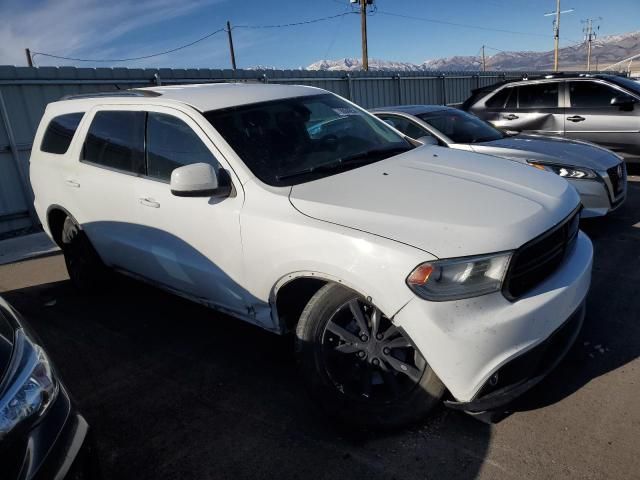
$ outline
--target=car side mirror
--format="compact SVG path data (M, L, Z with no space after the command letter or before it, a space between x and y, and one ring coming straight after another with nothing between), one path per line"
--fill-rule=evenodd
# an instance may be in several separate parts
M420 136L417 140L417 141L424 145L439 145L439 144L438 140L434 137L430 135L426 135L421 137Z
M220 187L218 175L214 167L207 163L196 163L177 168L171 172L170 188L173 195L183 197L206 197L217 196L229 193L229 188Z
M622 96L616 96L612 98L610 104L613 106L618 106L622 110L626 110L628 111L633 110L634 106L638 101L632 97L624 95Z

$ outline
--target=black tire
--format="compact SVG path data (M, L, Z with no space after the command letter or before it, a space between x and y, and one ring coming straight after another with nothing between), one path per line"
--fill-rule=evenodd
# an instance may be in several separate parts
M67 217L64 222L62 234L62 248L68 273L73 285L79 290L85 293L98 293L107 283L107 277L108 271L90 242L86 235L71 217Z
M341 421L363 427L382 429L394 429L424 419L431 410L438 405L445 391L445 387L403 331L399 330L374 306L357 293L338 284L328 284L319 290L311 299L302 313L296 329L296 356L302 374L314 398L329 415ZM363 315L357 315L354 310L359 306ZM368 327L371 340L364 332Z

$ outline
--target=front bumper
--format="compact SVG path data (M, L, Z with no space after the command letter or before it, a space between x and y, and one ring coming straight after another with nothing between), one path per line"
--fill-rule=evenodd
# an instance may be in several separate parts
M626 183L623 193L612 199L610 192L611 189L604 179L596 179L592 180L569 180L569 183L576 188L580 196L583 207L581 214L581 218L587 218L604 216L621 206L626 197Z
M479 413L494 410L507 404L543 380L560 362L570 349L578 335L583 323L585 314L585 307L584 302L569 318L566 322L550 335L547 339L509 362L497 370L483 386L473 400L469 402L461 402L448 400L444 402L448 407L473 413Z
M458 402L470 402L477 398L484 386L495 373L518 357L542 344L582 306L590 285L593 250L590 240L580 231L572 253L565 258L561 267L533 290L515 302L508 301L501 292L474 298L448 302L431 302L415 298L395 315L393 321L406 332L432 368Z
M28 431L20 431L13 433L3 441L6 457L2 457L3 473L2 478L9 480L19 479L48 480L60 480L71 477L75 480L94 478L93 472L90 471L94 459L90 459L90 446L87 440L88 428L87 422L75 409L64 387L61 385L57 398L43 417Z

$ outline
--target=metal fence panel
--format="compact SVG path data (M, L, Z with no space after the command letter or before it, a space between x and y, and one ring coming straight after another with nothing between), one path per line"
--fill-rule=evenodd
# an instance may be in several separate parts
M66 95L133 88L154 85L159 81L165 84L241 81L310 85L334 92L366 108L407 104L454 104L465 101L472 89L489 85L501 80L522 77L519 72L350 72L287 70L257 71L253 70L179 69L77 68L73 67L22 67L0 66L0 99L4 100L4 112L0 119L0 234L37 223L31 208L33 196L28 180L28 161L31 145L40 119L47 104Z

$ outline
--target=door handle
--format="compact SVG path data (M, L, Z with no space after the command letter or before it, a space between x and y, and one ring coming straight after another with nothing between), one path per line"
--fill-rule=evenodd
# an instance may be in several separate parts
M575 116L567 117L566 120L573 122L580 122L585 120L585 118L581 116L577 116L577 115Z
M160 208L160 203L150 198L140 198L139 201L142 205L153 208Z
M520 117L514 114L510 114L502 117L507 120L514 120L519 118Z
M69 179L65 182L67 186L74 188L78 188L80 187L80 183L77 182Z

